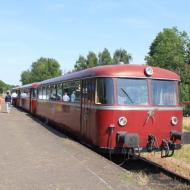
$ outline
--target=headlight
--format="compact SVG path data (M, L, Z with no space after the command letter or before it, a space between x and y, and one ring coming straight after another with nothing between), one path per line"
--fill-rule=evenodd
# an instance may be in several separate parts
M153 75L153 71L152 67L146 67L145 70L145 74L148 76L152 76Z
M127 123L127 118L123 116L119 118L118 122L121 127L124 127Z
M171 119L172 126L173 125L177 125L178 121L177 117L173 116Z

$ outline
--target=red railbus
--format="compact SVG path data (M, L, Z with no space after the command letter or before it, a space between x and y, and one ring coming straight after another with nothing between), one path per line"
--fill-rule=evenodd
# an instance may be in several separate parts
M179 103L179 85L180 77L175 73L161 68L138 65L110 65L108 66L100 66L69 74L40 82L37 86L37 97L35 114L43 118L47 121L52 122L70 132L87 143L103 151L108 151L114 153L152 151L161 151L163 156L169 156L173 154L174 150L181 147L182 119L183 118L182 109Z

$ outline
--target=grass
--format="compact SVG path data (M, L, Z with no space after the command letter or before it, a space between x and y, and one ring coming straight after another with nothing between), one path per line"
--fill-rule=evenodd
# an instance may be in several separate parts
M184 161L189 164L190 164L190 145L183 145L183 147L179 150L175 151L174 158Z
M122 176L122 180L126 181L126 180L132 183L135 183L139 185L140 186L145 186L149 183L149 179L147 175L148 174L142 173L144 172L140 172L134 173L136 174L126 171L128 172L124 172Z
M183 145L181 149L177 151L175 151L174 157L177 159L182 160L190 164L190 145ZM183 131L190 131L190 117L184 117L183 120Z
M190 117L184 117L183 120L183 130L186 131L190 131Z
M190 129L188 125L184 125L183 128L184 131L190 131Z

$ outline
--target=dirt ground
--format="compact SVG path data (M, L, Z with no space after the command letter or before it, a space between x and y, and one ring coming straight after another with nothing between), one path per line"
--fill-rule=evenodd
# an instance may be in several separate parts
M0 148L1 152L0 157L0 189L5 190L85 190L89 190L128 189L149 189L148 187L139 185L137 181L135 181L129 172L123 169L84 146L68 138L62 134L36 120L26 113L13 108L10 114L2 112L0 114Z

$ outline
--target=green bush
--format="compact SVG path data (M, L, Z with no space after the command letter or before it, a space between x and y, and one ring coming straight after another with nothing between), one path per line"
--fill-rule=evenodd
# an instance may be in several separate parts
M190 116L190 105L185 105L183 108L183 116Z

